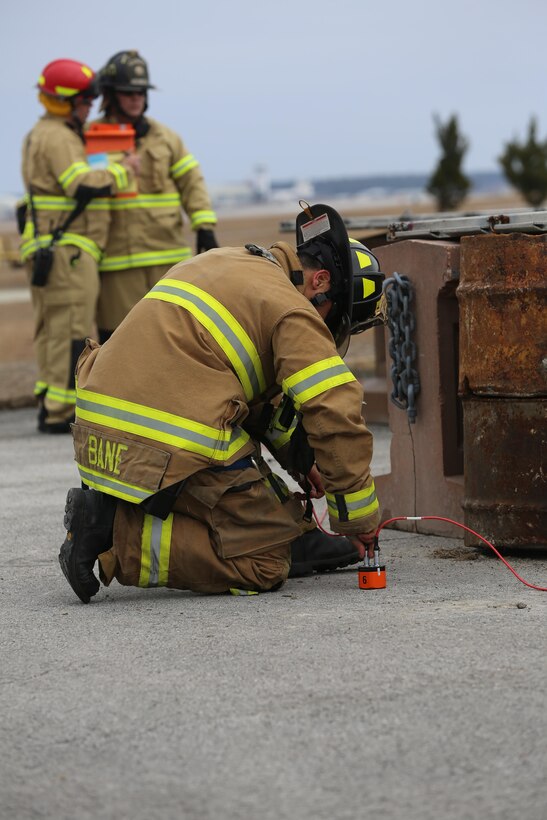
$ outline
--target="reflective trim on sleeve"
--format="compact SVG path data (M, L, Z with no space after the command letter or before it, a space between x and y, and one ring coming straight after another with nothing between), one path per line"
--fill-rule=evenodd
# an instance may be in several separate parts
M330 389L351 381L355 381L355 377L339 356L334 356L315 363L294 374L282 382L282 390L293 400L296 409L312 398Z
M205 210L196 211L191 214L191 228L194 229L199 226L205 224L213 224L213 225L217 223L217 217L215 211Z
M195 157L192 154L188 154L176 162L170 167L170 174L173 179L177 179L183 176L190 170L199 166L199 164Z
M69 245L77 247L90 254L97 263L101 260L102 253L97 244L92 240L77 234L66 232L54 243L58 246L64 246ZM20 250L21 258L25 260L36 252L39 247L47 247L51 242L52 238L52 234L41 235L37 238L28 239L22 243ZM26 223L31 225L32 233L34 233L31 223ZM29 233L26 230L24 236Z
M165 520L146 514L144 518L141 545L141 560L140 575L138 585L142 587L150 587L167 586L173 522L173 513Z
M34 384L34 396L41 396L46 393L48 387L48 383L38 380Z
M272 426L266 430L264 437L269 444L276 450L280 449L289 442L298 422L298 418L295 414L288 429L286 430Z
M191 258L192 253L189 247L180 247L162 251L145 252L132 254L121 256L104 256L100 265L100 272L123 270L158 265L173 265L181 261Z
M88 163L81 161L79 161L72 164L58 177L58 181L64 190L76 179L80 176L86 174L92 170Z
M176 209L180 208L180 195L177 192L165 194L138 194L134 196L115 198L111 199L111 207L113 211L140 209L174 208Z
M124 482L111 476L106 476L96 471L77 463L78 469L82 482L92 488L121 499L131 503L139 503L155 493Z
M122 191L128 187L128 176L127 171L125 167L119 163L114 162L114 163L108 165L106 170L112 174L115 180L118 190Z
M336 494L326 493L327 504L330 517L334 520L338 520L342 522L352 521L359 518L368 516L379 510L379 504L376 495L374 481L370 485L363 490L347 494Z
M76 393L75 389L63 389L49 385L47 388L47 397L49 400L58 402L62 404L76 404Z
M174 414L169 413L147 406L77 388L76 415L77 419L87 421L113 429L135 434L159 443L165 443L186 451L197 453L219 462L225 462L245 446L250 437L239 427L232 427L227 430L217 429Z
M187 310L212 336L226 354L243 388L247 401L259 395L267 388L261 362L255 346L245 330L233 315L217 300L205 291L189 283L173 279L163 278L143 298L158 299L175 304Z

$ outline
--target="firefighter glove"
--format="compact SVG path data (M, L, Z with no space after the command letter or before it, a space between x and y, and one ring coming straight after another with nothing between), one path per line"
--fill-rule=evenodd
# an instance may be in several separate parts
M197 254L219 247L213 229L200 228L197 232L196 249Z

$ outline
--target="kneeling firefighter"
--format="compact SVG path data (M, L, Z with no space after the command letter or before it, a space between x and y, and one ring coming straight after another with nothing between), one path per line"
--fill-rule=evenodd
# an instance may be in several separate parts
M273 590L288 577L345 566L371 552L380 511L371 474L372 438L361 416L362 388L339 355L351 335L380 322L379 309L383 278L375 258L363 244L349 240L340 214L326 205L307 206L297 219L297 249L279 241L268 250L255 246L215 249L173 267L136 306L104 347L89 341L77 364L77 412L73 431L76 459L83 485L92 490L72 489L68 493L65 511L66 538L58 559L71 587L85 604L100 587L93 570L98 558L101 581L108 586L114 577L123 585L171 587L209 593ZM310 498L326 494L331 528L345 537L332 538L315 529L308 511L267 466L261 455L261 443L267 445L283 467L298 475Z

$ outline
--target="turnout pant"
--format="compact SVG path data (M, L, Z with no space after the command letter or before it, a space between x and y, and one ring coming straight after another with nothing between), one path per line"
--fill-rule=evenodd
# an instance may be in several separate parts
M172 263L164 265L149 266L115 271L100 272L100 291L97 309L97 327L102 334L102 338L106 340L105 331L111 334L119 325L135 304L143 298L153 285L172 267Z
M77 247L67 245L56 247L54 253L54 261L45 287L31 287L31 293L34 316L34 344L38 367L36 394L43 398L47 422L53 424L67 421L73 416L75 404L74 373L76 362L85 345L85 339L92 331L99 288L99 280L97 264L91 256ZM29 267L29 277L32 266L32 262Z
M282 498L254 466L236 470L204 470L190 477L177 499L173 510L165 520L146 514L139 505L118 501L114 524L113 547L99 556L101 579L106 586L115 578L123 585L146 587L164 586L204 593L221 593L233 588L245 590L268 590L286 579L290 568L290 543L303 532L301 504L288 493Z

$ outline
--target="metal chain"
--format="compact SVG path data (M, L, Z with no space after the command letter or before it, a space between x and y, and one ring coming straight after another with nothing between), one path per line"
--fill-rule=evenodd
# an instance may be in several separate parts
M418 372L414 365L417 352L416 346L411 337L415 328L415 318L410 306L414 296L412 286L408 277L394 272L392 277L385 280L383 287L387 302L387 323L391 334L388 348L393 363L391 367L391 377L393 384L393 389L390 396L391 401L399 408L407 411L408 418L410 423L415 423L417 412L415 404L416 398L420 391L420 382Z

